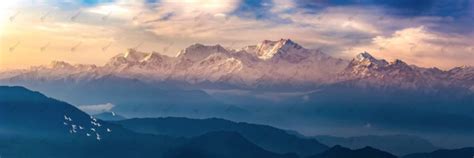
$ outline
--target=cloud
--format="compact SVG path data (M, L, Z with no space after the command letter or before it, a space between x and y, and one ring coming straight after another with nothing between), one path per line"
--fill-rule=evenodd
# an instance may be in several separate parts
M430 0L419 2L404 0L398 1L392 0L386 1L360 0L341 1L309 0L204 0L114 0L72 1L57 0L53 1L37 1L33 4L24 5L18 18L12 23L7 19L17 11L14 7L5 10L6 14L1 19L2 42L0 46L3 52L20 40L22 45L12 53L0 53L1 67L15 68L48 63L53 60L65 60L72 63L103 64L111 57L141 43L140 51L161 51L170 43L174 43L172 47L161 53L172 56L180 50L194 43L231 45L236 48L257 43L266 39L290 38L308 48L320 49L326 53L345 58L351 58L361 51L367 51L388 58L401 58L413 63L425 65L434 64L442 67L455 66L455 59L459 58L459 64L468 64L466 60L473 59L469 54L470 49L465 46L473 35L472 25L473 3L465 0L454 0L451 7L438 0ZM417 51L412 52L396 47L386 47L382 53L379 48L389 41ZM47 56L35 52L50 41ZM69 48L82 41L79 53L70 53ZM404 43L398 36L409 36L414 34L412 42ZM398 14L422 8L422 14L412 14L406 15ZM51 12L43 23L37 15L44 15ZM439 47L443 47L453 53L439 53ZM80 11L80 15L74 22L69 19ZM415 50L410 43L418 43ZM110 49L103 51L104 47L109 45ZM416 31L419 26L424 27ZM446 63L440 62L447 59Z
M92 115L111 111L115 106L116 105L109 103L105 103L107 104L88 105L84 105L78 106L79 109L87 113Z
M457 66L466 65L471 65L474 58L474 43L469 36L464 36L453 34L447 34L430 31L430 30L423 26L407 28L397 31L389 36L377 36L373 38L371 43L354 49L347 53L351 54L355 51L361 52L364 51L368 51L380 58L384 58L392 60L397 59L401 59L406 61L410 64L415 64L421 66L430 67L435 66L447 69Z
M240 2L240 0L228 0L224 1L220 0L186 0L182 1L170 0L163 0L160 5L160 9L167 9L172 10L178 14L183 15L193 16L193 14L208 14L212 15L219 14L224 14L232 12L236 9L237 9L238 5Z

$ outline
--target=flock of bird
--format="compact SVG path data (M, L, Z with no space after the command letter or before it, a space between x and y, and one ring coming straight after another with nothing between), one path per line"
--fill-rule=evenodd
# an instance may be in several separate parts
M67 127L69 128L69 132L70 134L74 134L83 132L88 137L94 136L94 134L97 141L103 140L100 134L99 133L99 129L101 128L105 128L105 130L107 133L111 133L113 131L109 128L102 127L104 126L103 125L97 121L97 119L91 116L90 117L91 128L89 129L85 129L85 127L80 125L74 124L73 120L72 118L67 116L68 115L64 115L64 120L63 124Z

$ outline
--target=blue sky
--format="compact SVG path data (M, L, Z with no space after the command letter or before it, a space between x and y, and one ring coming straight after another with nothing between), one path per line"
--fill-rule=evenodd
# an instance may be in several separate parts
M281 38L290 38L307 48L320 49L331 55L349 59L359 52L367 51L379 58L385 58L389 60L401 59L413 64L429 67L435 66L447 69L456 66L471 65L474 60L473 26L474 20L474 0L468 0L179 0L84 0L80 1L68 0L17 0L5 2L1 9L2 48L0 64L4 67L22 67L47 63L53 60L63 60L75 63L102 64L110 57L123 52L127 48L134 47L142 43L138 49L145 51L154 51L173 56L180 50L193 43L219 44L236 49L247 45L256 44L264 39L277 40ZM48 44L50 56L28 53L34 49ZM66 52L75 45L83 53L72 55ZM29 56L36 61L15 62L20 56ZM18 48L14 54L4 52L18 43ZM38 43L38 38L51 40ZM111 45L109 50L102 52L104 47ZM45 18L38 21L42 14Z

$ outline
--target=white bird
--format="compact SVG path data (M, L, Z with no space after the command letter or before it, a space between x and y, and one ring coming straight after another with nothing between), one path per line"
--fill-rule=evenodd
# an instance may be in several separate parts
M112 132L112 130L108 128L107 127L107 132Z
M101 124L99 123L96 124L98 125L96 126L101 127Z
M79 126L79 129L82 129L80 130L85 129L81 126Z
M96 138L99 142L101 139L100 135L96 133Z
M91 131L97 132L96 131L96 129L92 128L91 127Z
M87 137L92 136L88 133L86 133L86 135Z
M113 117L114 116L117 115L113 112L111 112Z
M68 124L65 122L62 123L67 126Z
M72 119L66 115L64 115L64 119L67 121L72 121Z

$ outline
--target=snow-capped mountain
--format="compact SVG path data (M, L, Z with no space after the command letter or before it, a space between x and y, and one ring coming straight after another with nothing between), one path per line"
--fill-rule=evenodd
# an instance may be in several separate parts
M12 81L17 79L30 80L92 79L110 75L115 75L120 77L133 78L151 81L183 81L191 84L212 83L222 83L244 87L269 86L282 84L289 85L314 85L328 82L347 66L347 61L331 57L319 51L306 49L290 40L284 39L276 41L264 41L258 45L250 46L236 50L228 50L219 45L209 46L198 44L192 45L180 51L176 57L165 56L155 52L149 53L141 52L131 49L110 59L104 66L84 65L72 65L65 62L54 62L49 66L42 66L36 67L8 78Z
M376 59L367 52L363 52L355 57L349 64L347 68L343 71L339 77L339 81L350 82L359 86L368 87L391 88L397 87L404 89L417 89L432 90L441 87L449 86L449 79L445 77L447 72L434 68L423 68L408 64L398 59L391 62L381 59Z
M2 81L15 82L29 82L31 81L36 82L61 81L71 80L73 81L90 80L102 75L99 71L99 67L92 65L87 65L81 64L73 65L63 61L54 61L49 64L50 65L32 67L26 70L15 70L8 73L8 72L1 74L2 76L0 78Z
M454 83L465 86L465 87L469 87L471 91L474 91L474 67L464 66L462 67L457 67L452 69L448 71L448 76Z
M253 49L248 49L249 53L253 54L260 59L265 60L272 60L276 61L281 60L285 60L289 62L296 63L309 57L311 54L310 50L306 49L305 49L301 46L288 39L282 39L278 41L272 41L266 40L254 47L248 47L251 48L255 48Z
M65 62L56 61L47 66L34 67L27 70L0 73L0 78L4 81L39 81L72 80L78 82L82 80L91 80L107 76L113 76L157 82L168 81L177 81L197 85L222 84L245 88L280 87L313 87L337 83L348 83L353 86L362 87L417 89L435 90L440 87L454 86L474 90L474 67L460 67L445 71L435 68L424 68L408 64L400 60L389 62L382 59L377 59L366 52L360 54L350 61L335 58L317 50L307 49L287 38L275 41L266 40L258 44L234 50L227 49L219 45L210 46L199 44L192 45L182 50L174 57L167 56L156 52L147 53L131 49L110 59L104 66L86 65L72 65Z

